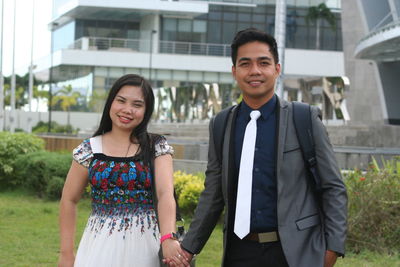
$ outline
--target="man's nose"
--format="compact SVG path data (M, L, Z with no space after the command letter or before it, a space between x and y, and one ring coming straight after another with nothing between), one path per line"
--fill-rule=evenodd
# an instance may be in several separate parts
M260 69L258 65L256 64L252 64L250 70L250 74L254 75L259 74L260 74Z

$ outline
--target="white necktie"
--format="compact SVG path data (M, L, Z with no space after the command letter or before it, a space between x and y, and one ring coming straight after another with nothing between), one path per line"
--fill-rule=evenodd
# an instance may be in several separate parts
M252 196L252 179L253 173L254 153L256 140L257 130L257 120L261 114L259 110L255 110L250 113L251 119L247 125L245 132L240 162L238 186L237 195L235 219L234 230L235 234L242 240L250 231L251 200Z

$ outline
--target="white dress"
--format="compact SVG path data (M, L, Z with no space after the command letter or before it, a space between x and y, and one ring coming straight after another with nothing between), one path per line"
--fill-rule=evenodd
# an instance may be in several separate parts
M158 252L160 247L158 223L153 204L151 186L153 178L148 166L143 163L139 157L112 157L102 154L101 135L85 140L73 151L73 159L87 168L89 175L88 179L91 187L92 211L80 242L75 261L74 267L155 267L159 266ZM155 146L155 156L166 154L173 154L173 148L167 144L165 137L160 137Z

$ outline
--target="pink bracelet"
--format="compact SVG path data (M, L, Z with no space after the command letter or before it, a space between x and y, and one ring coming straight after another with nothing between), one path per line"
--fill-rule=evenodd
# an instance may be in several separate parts
M160 243L161 243L167 239L172 239L176 240L176 234L172 232L173 233L169 233L165 235L163 235L160 239Z

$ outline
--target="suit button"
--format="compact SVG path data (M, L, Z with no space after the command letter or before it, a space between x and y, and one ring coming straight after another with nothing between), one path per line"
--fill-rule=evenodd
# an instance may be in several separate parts
M255 168L255 170L254 168L255 172L259 172L259 168Z

